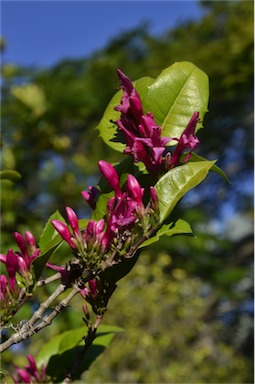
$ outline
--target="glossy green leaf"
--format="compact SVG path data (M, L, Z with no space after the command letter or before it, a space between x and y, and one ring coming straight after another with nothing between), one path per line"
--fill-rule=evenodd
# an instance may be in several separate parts
M189 162L183 165L177 167L169 171L162 177L159 180L156 184L155 187L159 201L160 217L160 222L163 222L170 214L179 200L190 190L199 184L207 175L212 166L214 165L215 161L201 161L199 162Z
M142 248L152 244L158 241L162 236L166 236L170 237L176 235L184 235L184 234L188 235L192 235L192 230L189 223L181 219L180 219L175 222L172 222L168 224L163 224L161 228L157 231L156 235L148 239L143 243L141 245L139 248Z
M114 95L106 109L102 118L97 128L99 129L100 135L107 145L118 151L123 152L124 148L125 148L125 144L121 142L121 138L116 138L117 132L117 126L114 122L120 117L120 113L113 108L120 104L120 101L123 93L121 89ZM142 100L147 92L148 86L152 83L154 79L148 77L144 77L134 82L133 83L139 93Z
M114 196L114 192L107 192L109 193L104 193L100 195L97 201L96 207L94 211L93 212L92 219L97 221L101 219L105 216L106 212L107 204L110 197Z
M18 172L14 170L3 170L1 171L0 172L0 180L4 180L17 181L21 179L21 174Z
M201 122L202 122L205 114L208 110L209 88L208 76L196 66L189 62L178 62L162 71L155 81L148 87L148 91L144 100L144 109L152 112L156 121L162 128L162 135L173 138L179 138L181 134L184 130L194 112L198 111ZM197 129L202 128L202 123L198 123ZM176 144L175 140L170 144Z
M62 223L66 223L64 218L63 217L59 212L60 211L56 211L55 213L51 215L43 230L42 234L39 241L39 247L41 251L41 253L45 253L46 252L54 246L61 238L51 223L52 220L58 220L64 222Z

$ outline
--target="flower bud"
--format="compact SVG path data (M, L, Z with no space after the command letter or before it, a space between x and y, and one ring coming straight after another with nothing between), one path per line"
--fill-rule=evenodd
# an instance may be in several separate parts
M1 274L0 277L0 301L3 301L4 300L7 289L8 284L8 280L4 274Z
M142 199L144 192L144 188L142 188L136 178L131 174L128 175L127 184L127 191L132 200L136 201L139 206L142 207L143 205Z
M96 206L96 200L100 193L100 192L97 188L93 186L89 186L88 189L88 191L82 191L81 193L83 197L91 208L92 209L94 210Z
M20 233L16 232L14 232L13 235L14 238L22 253L23 254L27 254L27 247L26 242L24 238Z
M78 219L76 214L71 207L66 207L66 211L69 223L70 223L72 230L73 228L74 235L78 238L82 237L79 229Z
M116 170L112 165L107 162L103 160L100 160L98 163L99 168L101 172L105 178L108 183L115 192L116 197L119 198L123 195L122 194L119 184L119 178L118 174Z
M157 194L155 188L151 186L150 189L150 195L153 209L157 212L159 209L158 199Z
M18 261L16 254L11 250L13 249L9 249L7 253L6 262L6 267L9 277L10 284L10 288L11 288L13 292L16 284L16 272L20 271L19 270L19 266Z
M63 223L58 220L52 220L51 222L54 227L56 230L64 240L68 242L69 246L73 249L75 249L75 246L72 240L71 235L67 226Z

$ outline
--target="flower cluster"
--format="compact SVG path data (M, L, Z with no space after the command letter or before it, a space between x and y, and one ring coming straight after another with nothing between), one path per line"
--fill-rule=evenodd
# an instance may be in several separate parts
M13 236L20 250L19 252L15 252L11 249L8 250L7 254L0 254L0 261L5 264L8 275L8 279L4 274L0 275L0 301L5 303L4 307L6 310L11 308L9 306L15 306L15 301L14 299L18 297L20 290L20 286L17 281L17 272L20 276L20 281L22 286L25 287L29 293L34 284L34 279L33 275L31 271L31 265L34 259L40 255L40 249L36 247L36 245L34 237L31 233L27 231L24 238L20 233L16 232L13 235Z
M31 265L33 261L40 253L40 249L36 247L35 241L34 237L31 232L26 231L24 238L19 232L14 232L13 236L21 252L15 252L11 249L8 250L7 255L0 254L0 261L5 264L9 279L8 279L3 275L1 275L1 299L3 299L4 291L6 291L7 283L9 286L11 291L14 292L16 288L17 284L17 280L16 275L17 273L21 276L23 285L28 287L33 285L33 277L31 271Z
M148 231L150 217L154 211L155 215L158 207L156 192L151 186L151 201L145 208L143 202L144 187L142 188L137 180L133 175L129 174L127 179L125 192L122 192L119 177L115 168L110 164L105 161L101 160L98 163L99 169L109 185L114 190L114 196L108 199L106 216L98 221L90 220L86 228L82 233L79 227L78 219L76 214L70 207L66 207L66 212L70 228L64 223L58 220L52 220L52 224L64 240L68 243L74 254L78 259L82 260L86 268L95 270L100 267L100 263L102 259L106 259L111 249L115 246L120 250L125 253L130 245L132 238L132 229L137 222L144 232ZM83 196L90 206L91 204L91 193L82 192ZM58 270L63 276L64 269L60 270L61 267L55 268L49 264L47 265ZM92 191L92 187L89 187L89 191Z
M121 86L123 90L123 95L121 100L121 104L115 107L115 110L121 112L121 117L117 121L118 127L123 133L126 143L125 154L133 155L135 162L141 161L145 164L146 168L149 173L158 175L162 169L162 156L165 150L165 145L172 139L165 137L161 137L161 127L157 125L151 112L147 112L146 116L143 112L142 103L139 95L129 78L118 68L118 74Z
M44 364L39 370L37 367L34 357L31 355L27 355L27 360L28 358L29 363L24 369L16 366L16 376L12 374L11 376L15 384L22 383L43 383L47 382L46 371L46 367Z
M120 105L116 106L115 110L121 112L121 117L116 121L119 130L123 133L126 144L124 154L133 155L135 163L140 161L144 163L149 174L158 177L160 173L166 169L170 169L179 165L181 156L184 150L188 148L192 151L199 145L199 141L195 135L195 131L196 125L199 119L199 113L195 112L180 138L161 137L162 129L155 121L152 113L150 111L145 115L143 111L141 99L137 91L128 77L118 68L118 74L123 94ZM178 143L174 151L172 157L170 152L166 152L166 144L172 140L176 140ZM189 160L191 152L185 157L185 162Z

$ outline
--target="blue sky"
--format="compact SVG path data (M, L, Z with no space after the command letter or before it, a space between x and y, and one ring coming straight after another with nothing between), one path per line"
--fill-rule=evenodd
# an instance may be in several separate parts
M21 65L50 66L65 58L76 58L85 57L97 50L104 47L107 42L122 32L138 26L143 21L148 21L150 25L150 31L154 34L159 34L181 22L191 19L201 18L203 12L197 0L183 1L61 1L25 1L1 0L1 16L2 22L1 35L6 39L7 48L3 56L4 62Z

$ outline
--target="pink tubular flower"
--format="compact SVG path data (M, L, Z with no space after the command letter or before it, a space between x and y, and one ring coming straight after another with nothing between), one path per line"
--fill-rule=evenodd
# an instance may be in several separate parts
M133 200L137 202L138 206L142 207L143 206L143 202L142 200L144 192L144 188L141 188L141 187L136 178L131 174L128 175L127 183L127 187L126 189L128 194L132 199Z
M102 219L98 221L90 220L88 224L86 229L84 231L83 237L88 251L94 248L96 248L99 254L100 253L105 251L105 245L103 239L105 235L105 233L104 229L105 223L104 219Z
M69 245L72 249L74 249L76 248L73 242L71 234L66 224L65 224L58 220L52 220L51 222L54 227L56 230L60 235Z
M71 207L66 207L66 211L69 223L70 223L72 229L75 236L75 237L80 238L81 238L81 233L79 229L78 219L76 214Z
M68 282L69 273L67 269L61 266L59 266L52 264L48 262L46 264L47 267L56 271L60 273L61 277L61 281L64 285L65 284Z
M119 177L117 172L113 166L107 162L103 160L100 160L98 163L98 167L108 183L112 188L115 192L115 194L116 198L120 198L122 195L122 194L119 183Z
M175 139L179 141L174 151L170 161L170 165L169 168L171 168L176 167L179 163L182 154L184 150L188 148L191 150L187 155L184 161L185 162L187 162L190 158L192 150L193 150L199 145L199 141L197 137L195 135L195 131L197 123L199 120L199 112L194 112L189 122L181 136L180 139Z
M151 112L148 112L145 116L143 113L142 105L140 97L138 93L127 76L118 69L118 74L121 86L123 90L123 94L120 105L116 106L115 110L121 112L121 117L117 121L118 128L122 131L127 144L124 153L129 155L133 155L135 162L142 161L145 165L148 172L157 176L162 168L162 155L165 150L165 146L171 139L166 137L161 137L161 127L157 125Z
M0 277L0 301L3 302L5 298L6 292L7 292L8 280L4 274L1 274Z
M81 193L83 197L91 208L94 210L96 205L96 200L100 193L100 192L96 187L90 186L88 187L88 191L82 191Z
M34 357L31 355L27 355L27 360L28 358L29 363L24 369L22 368L16 367L16 372L17 376L11 375L13 380L15 384L22 383L43 383L47 382L46 372L46 368L44 364L39 370L37 367Z
M9 282L11 290L14 291L16 283L16 272L20 271L19 270L19 266L18 259L16 255L13 251L12 249L9 249L7 253L5 262L7 271L9 276Z

